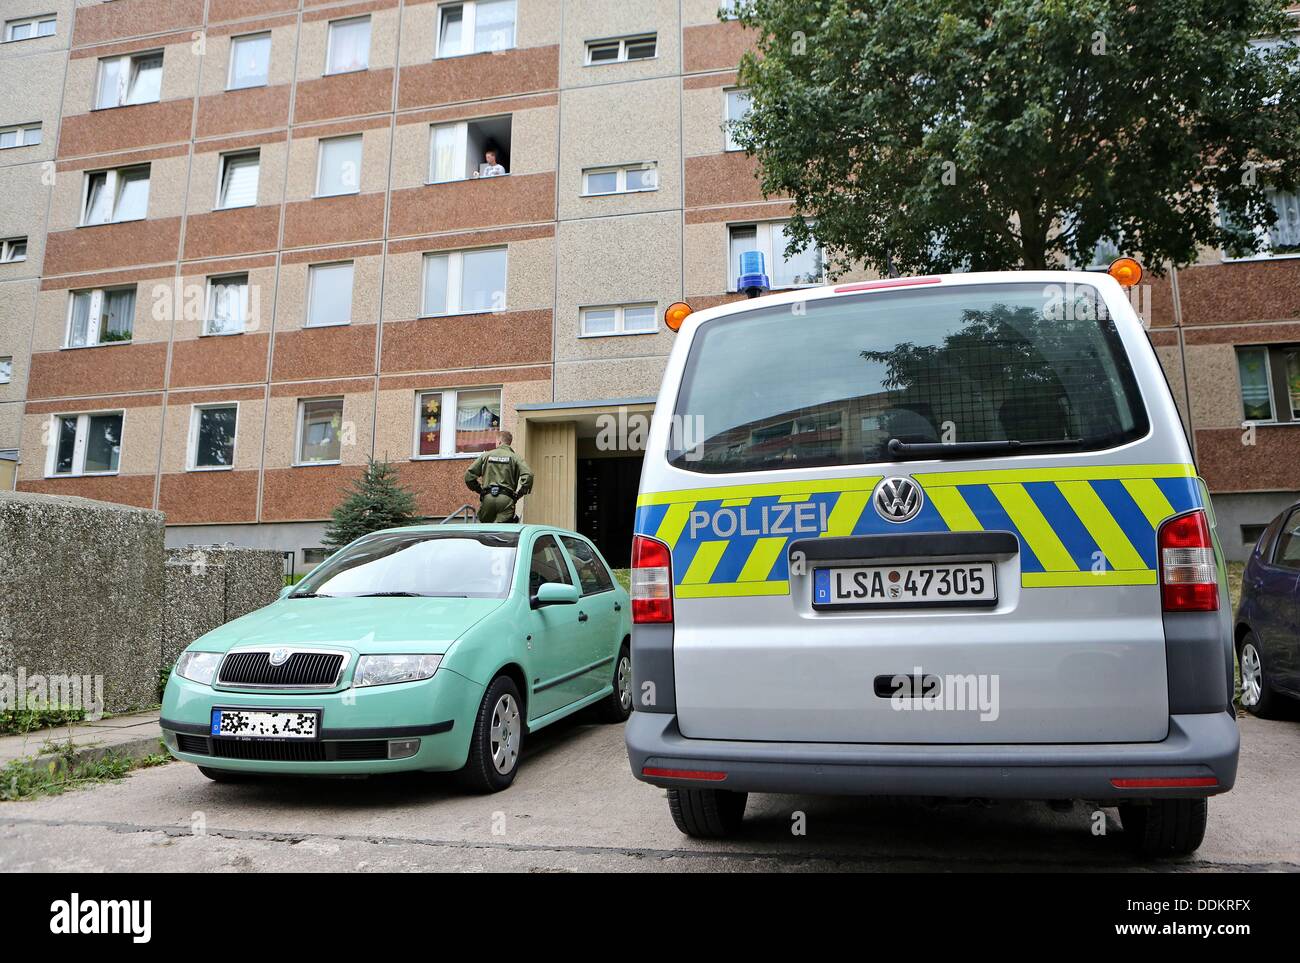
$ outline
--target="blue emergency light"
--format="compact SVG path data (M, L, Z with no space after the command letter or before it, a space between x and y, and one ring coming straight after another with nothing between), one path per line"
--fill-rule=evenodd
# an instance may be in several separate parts
M762 252L755 250L740 253L738 290L746 294L750 297L756 297L770 289L770 281L766 273L764 256Z

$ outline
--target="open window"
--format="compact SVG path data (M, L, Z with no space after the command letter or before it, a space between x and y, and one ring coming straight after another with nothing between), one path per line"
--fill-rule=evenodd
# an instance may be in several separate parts
M24 236L0 240L0 263L17 263L25 261L27 256L28 238Z
M249 279L247 273L209 278L208 305L203 334L208 335L222 335L239 334L246 330L249 318Z
M114 474L119 470L124 415L121 410L106 413L57 415L52 418L51 442L47 458L47 476L70 476Z
M100 109L157 102L160 101L164 54L161 50L100 59L99 64L99 82L95 108Z
M437 45L437 57L447 57L509 49L515 47L516 0L464 0L464 2L442 4L439 9Z
M431 155L429 179L432 184L472 178L498 176L509 173L511 160L512 116L506 115L432 126L431 135Z
M132 341L137 289L133 287L76 291L71 294L66 342L68 348L77 348Z
M304 399L299 402L297 454L296 465L322 464L338 464L341 458L342 426L344 401L342 397L329 398Z
M218 204L219 209L255 206L257 201L260 170L260 151L235 153L222 155Z
M150 182L150 168L146 166L91 172L86 174L83 205L82 225L86 226L143 219L147 216Z

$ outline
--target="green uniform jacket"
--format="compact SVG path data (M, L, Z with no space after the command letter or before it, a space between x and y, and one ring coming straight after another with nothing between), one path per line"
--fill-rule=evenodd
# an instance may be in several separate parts
M514 504L517 498L527 495L531 490L533 482L533 473L525 461L516 454L510 446L502 445L477 457L465 473L464 480L467 487L482 496L478 517L481 522L513 522L515 515ZM506 491L493 498L489 493L492 485L500 486Z

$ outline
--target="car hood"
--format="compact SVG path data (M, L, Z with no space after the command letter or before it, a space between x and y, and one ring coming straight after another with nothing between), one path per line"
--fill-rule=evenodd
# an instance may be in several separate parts
M225 651L237 645L264 645L285 646L319 644L342 645L363 654L414 652L443 653L467 630L502 605L504 599L425 598L286 598L228 623L194 641L192 648L207 651Z

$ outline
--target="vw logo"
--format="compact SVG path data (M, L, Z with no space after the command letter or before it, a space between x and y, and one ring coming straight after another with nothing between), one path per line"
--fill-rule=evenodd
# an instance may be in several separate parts
M922 490L911 478L896 476L883 479L874 491L873 500L877 513L885 520L894 523L902 523L913 519L919 512L923 504Z
M287 662L291 654L290 650L286 648L276 648L269 653L269 663L274 666L280 666Z

